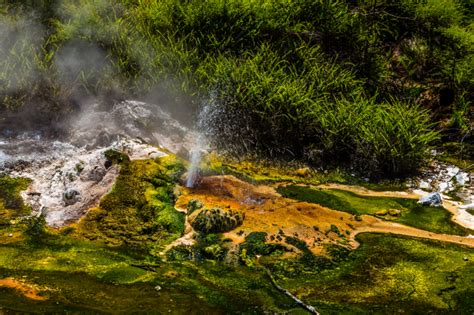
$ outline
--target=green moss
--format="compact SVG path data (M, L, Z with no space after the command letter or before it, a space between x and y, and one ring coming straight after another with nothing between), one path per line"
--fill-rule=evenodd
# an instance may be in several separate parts
M338 256L342 256L337 264L332 264L325 270L306 271L299 276L291 276L291 273L285 273L285 277L280 277L279 283L319 309L322 313L333 314L373 313L382 314L404 312L414 314L425 313L459 313L468 314L474 310L474 291L471 286L474 279L474 254L471 249L456 245L380 234L362 234L358 238L362 245L359 249L351 252L344 250Z
M308 246L305 241L303 241L295 237L292 237L289 236L285 237L285 242L288 244L292 245L302 251L308 251Z
M268 311L280 313L293 306L287 302L281 303L281 297L258 272L222 265L208 265L203 262L190 264L182 263L177 264L161 262L149 256L134 258L122 248L106 246L98 242L83 241L72 238L70 234L48 232L41 224L36 227L42 234L28 233L26 240L18 240L6 245L0 245L0 278L13 277L39 286L42 293L49 300L39 302L26 299L11 289L0 287L0 307L5 311L28 312L62 312L85 313L120 312L129 313L138 310L149 313L161 312L191 313L196 310L212 313L229 312L245 313L251 311L263 312ZM206 236L205 245L209 256L220 258L223 252L214 245L221 238L216 234ZM193 249L176 247L171 251L176 261L190 260L186 255L192 255ZM134 266L151 264L155 266L158 261L158 267L152 272Z
M110 149L104 153L104 154L107 159L113 163L117 164L126 163L130 161L130 158L125 154L116 150Z
M200 200L196 200L192 199L194 200L190 200L187 206L187 215L191 215L194 211L201 209L203 206L202 202L198 201Z
M167 260L172 261L186 261L193 260L194 255L192 247L183 245L179 245L173 247L169 250L166 252L166 256Z
M330 230L328 231L335 233L339 236L343 236L339 229L336 225L332 224L331 223Z
M173 190L176 177L179 177L179 173L182 169L182 165L177 159L166 157L162 159L130 161L122 158L120 174L111 192L102 199L98 208L89 211L86 217L81 221L77 234L82 235L91 240L98 240L116 246L128 246L156 252L181 235L184 229L184 215L173 208L174 199Z
M351 213L357 215L365 214L374 215L383 211L389 213L391 209L401 211L396 215L384 215L382 219L394 221L418 228L438 233L462 235L468 235L471 231L458 225L451 220L452 214L442 207L429 207L420 205L413 199L361 196L351 192L339 190L324 190L292 185L278 188L278 192L286 197L298 200L319 204L332 209ZM392 211L392 213L398 213L398 211Z
M25 205L20 195L20 192L27 189L30 182L30 179L20 178L13 178L6 176L0 176L0 226L8 224L13 219L28 215L31 211L30 207Z

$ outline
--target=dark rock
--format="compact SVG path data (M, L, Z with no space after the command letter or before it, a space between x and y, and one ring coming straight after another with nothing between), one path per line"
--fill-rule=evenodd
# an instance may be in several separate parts
M67 206L75 204L79 199L80 192L74 189L67 189L63 194L63 200Z
M90 172L87 177L89 180L97 182L100 182L106 174L107 173L106 169L100 166L95 166Z
M109 169L113 164L114 163L110 160L106 160L104 163L104 167L107 169Z

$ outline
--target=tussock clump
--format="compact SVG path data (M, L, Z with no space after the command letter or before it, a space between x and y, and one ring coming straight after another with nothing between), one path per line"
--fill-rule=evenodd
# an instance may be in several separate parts
M211 209L205 209L199 212L196 217L192 220L191 224L194 229L205 234L214 233L221 233L230 231L234 229L242 224L244 220L244 215L239 212L231 210L225 210L217 208Z

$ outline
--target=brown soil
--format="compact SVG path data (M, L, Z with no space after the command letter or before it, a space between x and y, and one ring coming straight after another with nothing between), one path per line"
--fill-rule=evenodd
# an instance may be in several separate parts
M316 187L324 189L335 189L347 191L363 196L385 197L392 198L399 198L418 199L420 196L415 193L411 192L399 191L373 191L363 187L340 184L334 184L324 184L316 186Z
M372 216L364 215L357 218L351 214L331 209L315 204L284 198L277 194L273 188L268 186L255 186L240 180L232 176L212 176L203 178L198 187L191 189L183 189L176 206L183 210L191 199L200 200L206 208L219 207L226 207L243 212L245 216L244 223L238 228L223 235L233 240L236 244L244 241L246 235L255 231L267 233L271 241L291 248L291 246L285 243L285 236L293 236L305 241L312 252L318 254L324 251L325 244L336 243L351 248L355 248L359 245L355 240L355 236L360 233L370 232L389 233L437 240L466 245L474 248L474 239L451 235L438 234L390 222L384 221ZM362 188L350 186L330 184L318 186L322 188L334 188L352 191L362 195L392 197L417 198L415 194L399 192L375 192ZM338 233L334 227L331 229L332 224L337 227Z

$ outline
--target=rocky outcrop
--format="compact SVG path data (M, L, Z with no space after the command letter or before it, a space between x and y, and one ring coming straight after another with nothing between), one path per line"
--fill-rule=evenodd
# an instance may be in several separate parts
M101 198L110 191L119 173L119 166L115 163L122 159L147 159L151 157L158 157L167 155L154 147L138 141L123 139L106 148L89 149L63 144L56 144L50 148L50 160L42 159L34 160L19 169L10 169L8 173L15 177L24 177L29 178L33 181L27 191L22 192L22 196L27 204L33 208L33 215L43 214L49 226L61 226L78 219L82 216L92 207L96 206Z

